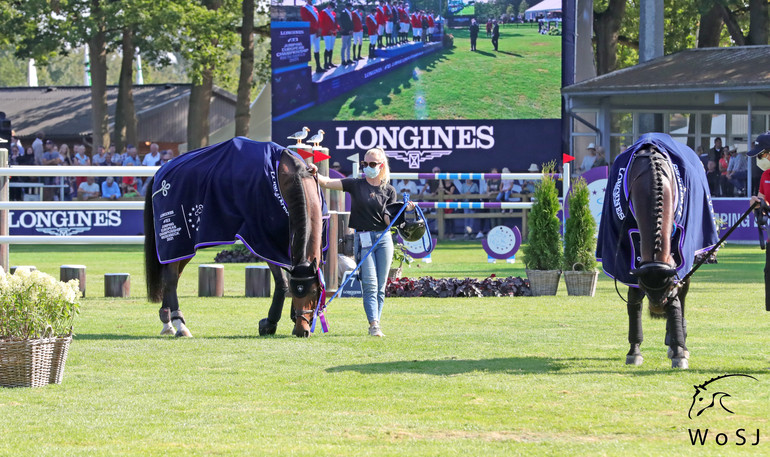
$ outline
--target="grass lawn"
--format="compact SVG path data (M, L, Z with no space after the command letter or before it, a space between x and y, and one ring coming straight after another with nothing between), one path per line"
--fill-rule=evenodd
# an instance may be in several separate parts
M482 119L526 119L559 118L561 106L560 92L561 80L561 36L538 35L536 26L507 24L500 27L499 52L495 52L491 41L483 30L479 35L476 52L471 52L468 29L448 30L454 37L454 47L424 56L350 92L343 94L328 102L301 112L287 119L295 121L341 120ZM341 40L336 40L334 62L339 64ZM362 48L363 55L367 54L368 40Z
M387 338L368 338L360 299L337 299L329 307L330 333L305 340L290 337L290 321L284 318L275 337L257 338L257 321L266 315L269 299L244 299L244 265L226 265L225 298L197 298L197 264L212 262L217 249L208 249L195 258L181 281L181 304L195 339L181 340L159 336L158 306L143 299L142 255L139 246L11 246L12 265L33 265L57 276L59 264L87 264L87 290L62 385L33 389L0 389L0 456L295 455L299 456L572 455L663 456L693 454L687 428L710 429L707 445L697 447L697 455L767 455L770 411L769 371L770 325L763 304L762 271L765 254L756 247L730 245L720 252L719 264L703 266L695 276L687 304L691 370L671 371L663 346L664 322L645 319L644 366L625 366L627 314L609 279L602 275L595 298L567 296L563 282L556 297L453 299L387 299L382 325ZM408 276L451 276L524 275L522 263L490 265L477 242L444 242L434 255L434 263L404 270ZM726 373L748 373L759 380L731 380L725 404L735 415L716 407L691 421L687 416L695 385ZM104 299L101 276L106 272L132 273L132 299ZM747 446L735 446L735 429L746 428ZM718 446L712 438L716 432L728 432L729 445ZM758 428L760 445L750 446Z

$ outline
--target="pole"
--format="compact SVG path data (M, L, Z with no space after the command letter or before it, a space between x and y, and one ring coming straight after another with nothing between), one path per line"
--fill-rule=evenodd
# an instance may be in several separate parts
M0 265L5 273L9 273L9 243L0 243ZM9 202L9 177L5 176L0 176L0 202ZM0 236L8 237L9 235L8 210L3 208L0 212ZM0 148L0 168L8 167L8 159L9 149L3 144ZM4 143L8 142L4 140Z

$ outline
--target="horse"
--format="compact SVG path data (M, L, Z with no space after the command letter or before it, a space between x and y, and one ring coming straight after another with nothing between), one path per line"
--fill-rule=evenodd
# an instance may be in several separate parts
M179 307L177 290L179 277L199 247L233 243L236 238L241 239L254 253L267 260L275 283L275 292L267 317L259 322L259 335L274 334L281 316L284 298L290 291L292 299L291 317L296 322L291 333L299 337L310 337L313 315L323 290L319 269L323 263L324 203L315 177L309 173L302 158L273 143L260 143L244 138L236 138L223 143L188 153L165 164L149 183L144 212L145 244L145 268L148 300L162 303L159 314L162 325L161 335L193 336ZM189 210L176 211L162 201L176 188L190 186L189 182L195 183L194 198L203 203L188 205ZM208 209L220 205L230 205L220 213ZM238 169L247 169L243 178L236 177ZM256 163L255 167L244 167L244 162ZM247 199L238 193L249 189ZM265 230L260 239L254 232ZM267 182L257 184L253 181L263 179ZM260 169L259 159L265 159Z
M666 335L667 355L671 360L672 368L688 369L689 365L689 353L686 343L685 299L689 290L690 279L681 273L689 270L696 255L716 244L717 235L705 174L696 154L686 146L676 143L666 134L646 134L617 158L610 172L602 215L597 253L608 275L628 285L627 302L629 351L626 355L625 364L640 366L643 362L640 346L643 341L642 322L643 298L648 297L650 316L666 319Z

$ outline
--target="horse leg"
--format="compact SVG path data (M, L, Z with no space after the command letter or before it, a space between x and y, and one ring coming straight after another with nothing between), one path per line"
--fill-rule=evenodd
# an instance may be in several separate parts
M164 286L162 307L160 311L160 316L164 326L161 334L173 334L178 337L192 337L191 333L187 327L183 315L179 309L179 305L177 293L178 281L182 271L189 260L186 260L176 263L165 265L162 271L162 279ZM174 334L174 327L176 330Z
M669 348L671 352L672 368L679 368L686 369L689 367L687 358L685 357L686 349L683 321L682 308L679 296L677 296L669 301L665 307L667 318L666 328L669 341Z
M643 358L640 350L640 346L643 341L642 320L642 313L644 293L641 289L629 287L627 308L629 320L629 325L628 340L630 347L626 357L626 364L631 365L640 366L643 362Z
M690 279L688 278L681 288L678 293L678 297L681 305L683 334L685 343L686 345L687 333L687 322L685 316L685 299L689 289ZM669 347L667 351L667 358L672 359L674 354L671 348ZM688 349L684 349L684 355L685 359L689 359L690 354ZM670 346L669 335L667 330L665 345Z
M267 318L260 320L259 325L259 335L262 336L275 334L277 330L277 325L281 318L284 301L289 289L287 273L281 268L273 264L268 264L274 280L275 289L270 309Z

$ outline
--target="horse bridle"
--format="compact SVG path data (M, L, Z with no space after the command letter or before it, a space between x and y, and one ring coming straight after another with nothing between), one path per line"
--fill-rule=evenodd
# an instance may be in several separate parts
M318 268L315 260L309 264L301 264L294 267L289 272L290 276L289 281L290 291L293 297L298 298L302 298L306 297L314 284L320 284L318 273ZM304 320L308 325L312 325L312 320L304 316L314 314L315 308L298 312L294 310L295 316Z

